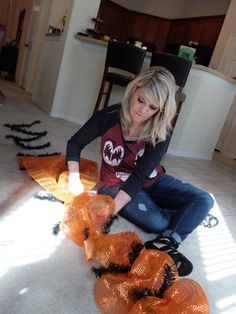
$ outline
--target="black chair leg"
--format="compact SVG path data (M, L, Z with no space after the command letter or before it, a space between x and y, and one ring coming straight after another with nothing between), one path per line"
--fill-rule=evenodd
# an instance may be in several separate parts
M105 79L104 81L103 79L101 85L99 92L95 106L93 114L95 114L99 109L102 98L103 94L104 96L104 91L106 83Z
M106 95L105 102L104 103L104 107L107 107L109 102L110 97L113 85L112 83L109 83L108 89Z

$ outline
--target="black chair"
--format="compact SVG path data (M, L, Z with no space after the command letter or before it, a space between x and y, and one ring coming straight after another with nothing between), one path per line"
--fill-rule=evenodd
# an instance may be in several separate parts
M129 84L128 83L134 79L136 75L140 73L144 59L145 55L145 50L129 44L114 41L110 41L108 44L106 58L105 63L105 67L99 93L93 113L98 112L103 95L106 95L103 107L106 107L108 104L113 85L113 84L125 87ZM108 83L108 87L107 91L105 91L106 83ZM121 70L124 72L119 71L119 74L117 70ZM113 70L116 69L116 71Z
M182 105L186 97L186 96L182 91L185 85L192 65L192 61L189 60L178 56L166 53L161 53L157 52L159 53L154 53L152 54L150 66L162 66L169 70L175 78L176 84L178 88L176 92L176 100L177 108L176 115L173 121L173 127L174 129Z

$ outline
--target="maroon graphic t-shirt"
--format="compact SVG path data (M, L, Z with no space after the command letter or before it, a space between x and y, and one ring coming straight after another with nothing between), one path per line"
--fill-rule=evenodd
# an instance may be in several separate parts
M106 131L101 140L101 153L102 157L101 172L100 178L101 178L100 186L103 187L104 186L119 185L126 181L129 177L145 152L145 142L127 141L125 140L122 133L120 123L118 123ZM149 186L159 176L164 173L163 166L157 165L150 175L148 180L145 182L144 187Z
M120 185L120 188L133 198L137 192L141 189L149 186L162 175L165 171L160 163L164 155L169 141L169 137L164 141L159 143L154 146L148 143L131 141L126 141L123 136L120 125L120 112L121 104L111 106L107 107L93 115L80 129L77 133L73 135L67 144L66 161L80 161L80 157L82 149L96 138L101 137L101 154L102 158L100 180L100 187L105 186Z

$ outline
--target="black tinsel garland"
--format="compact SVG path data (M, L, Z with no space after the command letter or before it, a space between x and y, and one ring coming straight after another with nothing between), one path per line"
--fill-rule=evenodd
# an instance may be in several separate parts
M175 277L173 273L171 265L165 264L164 269L165 273L164 274L164 279L162 284L158 290L152 290L147 288L139 289L135 289L132 293L133 298L136 300L138 300L144 297L150 296L154 296L159 298L163 298L166 292L174 282L175 281Z
M140 253L144 246L142 243L135 241L131 244L131 251L128 255L129 263L129 265L123 265L112 263L110 263L108 267L101 266L99 267L92 267L92 271L95 273L96 277L100 277L104 275L109 273L114 274L126 273L130 271L133 263Z
M25 149L30 150L42 149L48 147L50 147L51 143L49 142L45 143L45 144L33 146L29 145L26 145L20 142L21 141L14 140L15 144Z
M135 241L131 244L131 252L129 252L128 257L130 265L132 265L136 259L139 255L141 251L144 247L144 245L142 243Z
M34 198L41 200L44 200L52 202L57 202L64 203L64 202L58 199L51 194L47 193L49 194L36 194L35 193Z
M16 156L20 156L24 157L22 156L37 157L42 157L53 156L57 156L62 154L58 152L51 153L39 154L36 155L34 154L25 154L21 152L18 152Z
M154 291L154 295L159 298L163 298L163 297L165 293L168 289L174 283L175 279L175 277L171 266L167 264L165 264L164 268L165 272L164 276L164 280L160 288L156 291Z
M89 228L85 228L83 231L84 238L85 240L88 239L89 235Z
M110 263L108 267L100 266L102 267L92 267L92 271L93 271L96 277L100 277L104 275L109 273L111 274L115 274L126 273L130 271L131 267L130 265L126 266L118 264L112 263Z
M15 140L13 141L28 142L33 141L38 139L42 136L35 136L27 138L23 138L13 135L9 134L4 137L8 139L10 138L12 138Z
M30 127L36 124L38 124L42 122L39 120L35 120L34 122L27 124L13 124L5 123L4 126L10 128L12 130L14 130L18 128Z
M42 149L50 146L51 144L52 143L48 142L44 144L35 146L27 145L21 142L28 142L36 140L46 135L47 133L47 131L39 132L34 132L27 130L25 130L25 128L29 128L32 126L42 122L39 120L35 120L34 122L26 124L11 124L5 123L4 126L9 128L14 132L18 132L32 136L28 138L22 138L11 134L4 136L7 138L13 138L15 144L25 149L32 150L38 149Z
M47 131L38 132L34 131L36 132L26 130L21 128L17 128L12 131L14 131L24 134L34 136L42 137L46 135L47 135Z
M114 221L114 220L118 219L118 215L111 215L105 223L102 228L102 233L106 234L110 232L110 229Z
M54 225L52 229L53 234L56 235L59 233L60 229L60 221Z

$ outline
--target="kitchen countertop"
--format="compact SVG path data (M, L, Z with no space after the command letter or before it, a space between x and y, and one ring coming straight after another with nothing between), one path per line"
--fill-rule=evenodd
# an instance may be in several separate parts
M220 72L216 70L209 67L204 66L199 64L192 64L192 69L194 69L207 72L208 73L220 78L236 85L236 80L227 76ZM106 41L90 37L88 37L80 35L76 34L78 35L75 35L75 38L79 40L84 41L89 43L98 45L107 46L108 42ZM147 52L145 56L149 57L151 56L151 52Z

